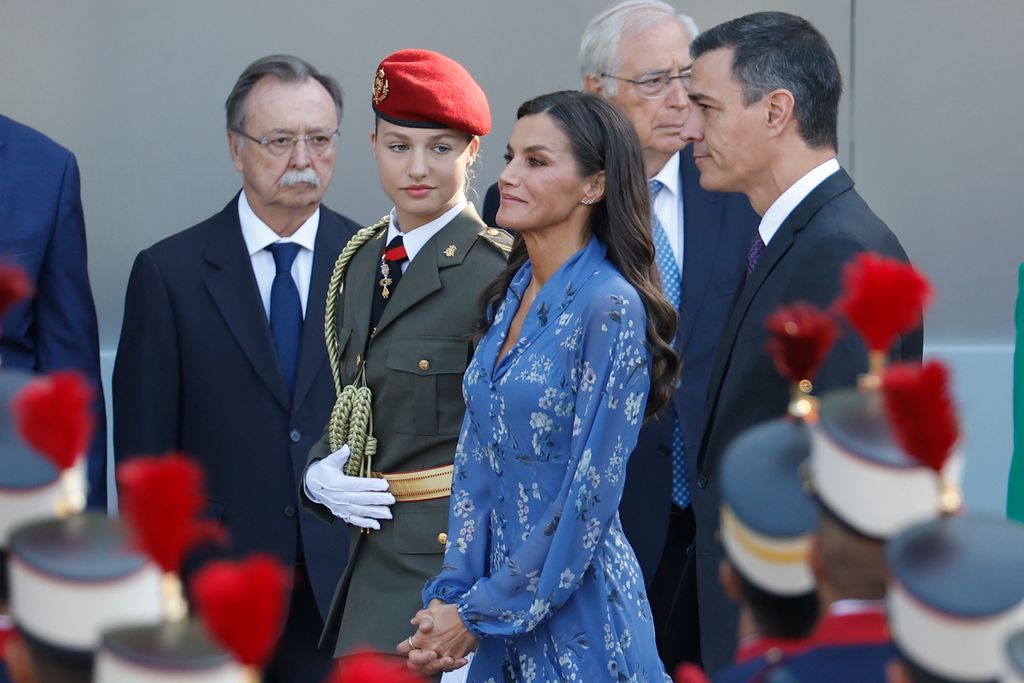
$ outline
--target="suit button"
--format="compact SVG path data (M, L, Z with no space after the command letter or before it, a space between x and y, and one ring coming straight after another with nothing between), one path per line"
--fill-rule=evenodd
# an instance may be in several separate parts
M706 475L701 475L698 480L698 486L703 489L706 489L708 484L708 479Z
M444 545L448 542L448 536L446 532L440 532L437 536L437 540L439 544Z
M671 449L666 446L659 446L657 450L659 454L663 457L668 457L671 453Z
M294 517L296 513L295 507L291 505L286 505L283 509L283 514L287 517Z
M418 362L418 366L421 371L425 371L429 370L430 366L429 360L422 359Z
M298 430L294 429L289 432L289 438L292 443L298 443L301 439L301 434Z

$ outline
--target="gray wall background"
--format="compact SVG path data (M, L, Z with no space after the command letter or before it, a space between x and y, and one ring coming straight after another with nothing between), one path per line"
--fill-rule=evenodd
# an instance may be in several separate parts
M337 171L326 202L361 223L374 220L391 208L378 183L368 143L372 120L369 101L373 70L382 57L400 47L439 49L466 65L488 93L494 114L494 131L483 141L477 184L482 192L500 171L503 149L518 103L541 92L580 86L576 57L579 36L588 18L611 3L604 0L456 0L369 2L365 0L310 0L282 3L265 0L82 0L1 0L0 5L0 112L36 127L76 152L80 163L90 250L90 270L100 318L101 341L107 366L117 343L126 283L133 257L142 248L219 210L240 186L225 142L223 101L239 72L257 56L280 51L296 53L339 78L346 92L346 103ZM829 37L847 82L841 117L841 160L851 171L863 196L897 233L913 259L930 275L939 295L926 320L928 350L952 361L968 428L967 498L974 507L1002 510L1010 441L1010 386L1016 270L1024 252L1022 172L1024 147L1017 124L1023 104L1024 2L1014 0L670 0L703 28L752 10L779 9L807 16Z

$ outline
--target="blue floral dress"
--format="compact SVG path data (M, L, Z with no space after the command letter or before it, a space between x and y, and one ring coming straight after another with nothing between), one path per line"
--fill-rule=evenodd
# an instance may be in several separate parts
M637 293L605 257L606 247L595 238L561 267L539 292L524 322L520 339L499 362L498 356L533 271L529 261L519 270L465 374L464 386L467 408L455 461L448 541L442 572L423 587L424 606L434 597L457 606L465 625L481 641L468 675L470 682L668 681L657 653L651 615L639 566L622 532L617 510L622 494L628 456L636 444L649 388L649 358L644 307Z

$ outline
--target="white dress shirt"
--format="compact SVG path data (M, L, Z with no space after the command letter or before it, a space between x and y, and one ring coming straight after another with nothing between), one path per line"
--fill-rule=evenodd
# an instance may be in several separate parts
M395 208L391 210L388 232L386 238L386 243L390 243L393 238L401 234L403 238L403 244L409 260L402 264L402 272L405 273L409 265L425 244L438 232L443 228L468 205L468 200L462 195L456 205L437 218L408 232L403 232L399 225Z
M758 230L766 247L781 225L794 209L822 182L840 169L837 159L832 158L809 171L778 197L767 210L762 217Z
M304 317L305 314L312 269L314 247L318 228L320 212L320 207L290 236L283 238L275 232L254 213L243 190L239 196L238 207L242 235L247 248L265 312L269 321L271 289L276 272L276 267L273 254L265 248L271 244L279 242L294 242L302 247L296 256L291 271L297 287Z
M663 227L681 273L684 252L683 209L683 200L679 167L681 154L677 152L672 156L661 170L652 179L660 182L663 186L654 201L653 210Z

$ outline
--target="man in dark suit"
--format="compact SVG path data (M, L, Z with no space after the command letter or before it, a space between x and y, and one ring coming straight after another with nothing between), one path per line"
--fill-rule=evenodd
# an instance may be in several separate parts
M784 411L790 392L765 350L767 335L763 320L778 306L800 300L828 308L839 291L842 268L857 253L868 250L906 261L906 255L895 236L854 191L853 182L837 162L837 114L842 84L834 54L822 35L804 19L783 13L758 13L722 24L700 35L689 48L694 61L688 95L693 105L683 136L691 142L702 186L710 190L743 192L762 219L748 255L748 276L719 343L708 389L705 427L695 467L694 509L697 523L696 551L680 590L698 592L702 657L707 671L715 672L731 661L736 641L736 610L723 593L718 580L721 549L716 539L719 507L717 469L724 448L739 432ZM816 392L855 383L858 375L866 370L866 349L857 335L843 334L817 375ZM903 339L892 354L898 358L920 357L922 339L919 331Z
M77 163L74 155L39 132L0 115L0 258L21 266L35 286L34 296L11 309L0 322L0 356L4 365L43 374L68 368L83 372L90 380L96 392L94 405L97 424L87 461L90 507L106 509L106 422L100 371L96 313L87 271L86 240Z
M662 2L622 2L595 17L583 32L580 54L585 90L603 95L627 114L640 138L653 196L656 259L665 293L679 308L679 324L674 346L682 359L680 382L671 402L657 417L647 422L630 459L620 511L623 527L645 574L661 655L669 665L683 658L695 659L697 635L691 621L669 626L667 619L693 536L693 520L689 495L694 482L687 476L687 463L696 457L704 414L704 397L713 359L726 319L743 282L746 250L758 220L744 196L705 191L700 185L692 151L680 134L691 109L683 84L690 63L689 44L698 31L692 20Z
M139 253L128 287L123 328L114 371L115 456L119 459L178 448L202 463L212 515L226 524L233 553L269 552L295 568L292 598L283 636L265 681L323 681L331 662L331 651L316 648L335 586L347 561L348 534L346 525L324 525L298 505L297 493L308 450L317 440L334 402L334 387L326 358L323 323L327 287L334 259L357 229L356 223L320 205L334 169L342 106L339 84L299 58L275 54L252 63L241 75L226 103L228 137L234 164L243 177L243 190L218 214Z

